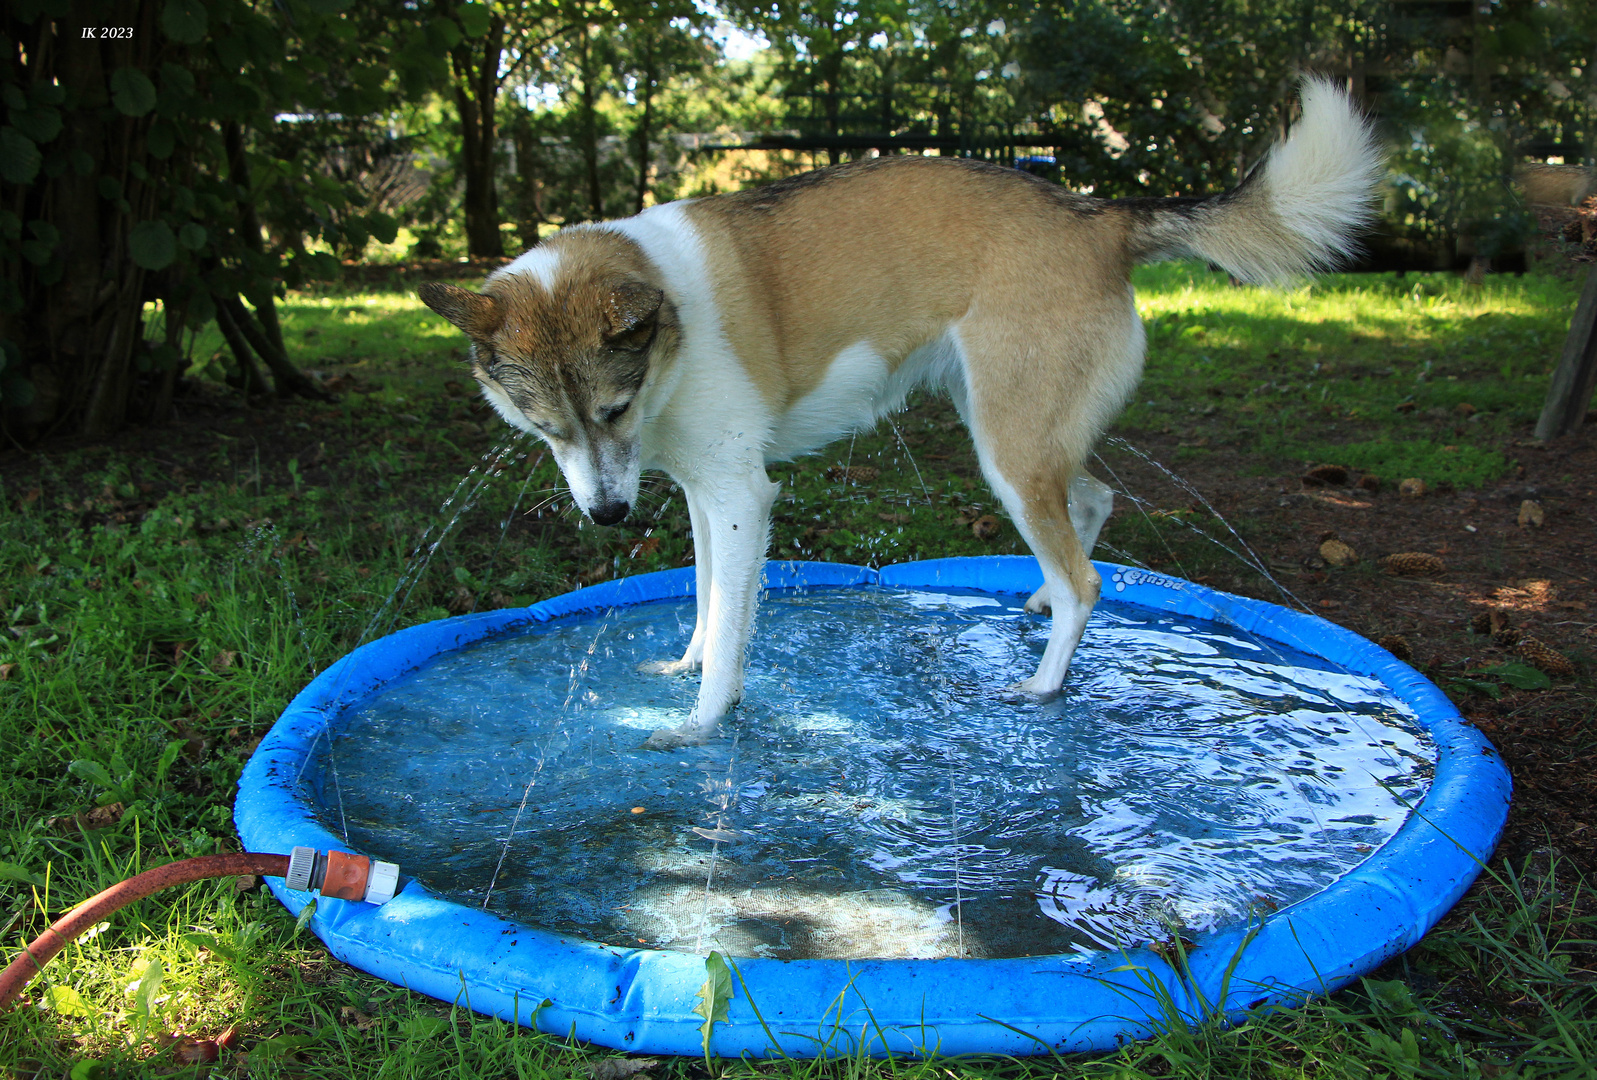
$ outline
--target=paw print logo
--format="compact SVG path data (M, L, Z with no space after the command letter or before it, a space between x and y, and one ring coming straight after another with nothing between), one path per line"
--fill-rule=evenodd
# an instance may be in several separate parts
M1110 579L1116 592L1123 592L1127 586L1134 586L1142 584L1152 584L1174 589L1180 589L1182 584L1178 579L1168 578L1162 575L1130 568L1123 568L1113 573Z

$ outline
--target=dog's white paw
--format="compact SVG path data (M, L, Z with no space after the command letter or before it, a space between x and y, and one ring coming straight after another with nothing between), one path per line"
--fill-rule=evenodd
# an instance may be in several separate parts
M1051 608L1050 591L1046 583L1032 594L1023 605L1025 611L1034 614L1051 615Z
M651 734L644 744L644 749L657 750L670 750L683 747L704 745L714 736L715 730L713 726L705 730L690 723L681 727L656 730Z
M652 661L640 663L637 668L640 673L658 675L679 675L688 674L698 670L701 666L701 661L685 658L673 661Z
M1041 683L1035 675L1033 677L1011 685L1005 688L1005 692L1016 697L1023 697L1035 700L1047 700L1059 694L1063 688Z

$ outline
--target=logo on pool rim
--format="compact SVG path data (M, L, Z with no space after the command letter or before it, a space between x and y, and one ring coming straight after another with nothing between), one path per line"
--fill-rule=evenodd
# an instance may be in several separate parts
M1116 592L1123 592L1128 585L1133 586L1144 584L1157 585L1168 589L1181 590L1184 583L1179 579L1172 578L1154 572L1130 568L1123 568L1118 570L1110 577Z

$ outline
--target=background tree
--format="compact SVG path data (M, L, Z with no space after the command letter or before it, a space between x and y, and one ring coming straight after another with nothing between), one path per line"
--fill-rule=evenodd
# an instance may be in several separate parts
M261 222L286 206L309 208L299 235L336 246L393 235L394 221L384 213L349 213L365 195L292 157L274 157L268 134L281 113L376 114L404 94L422 92L442 71L429 30L401 17L402 2L345 12L337 0L253 4L242 0L177 0L109 3L30 0L9 6L0 25L0 92L8 112L0 138L0 233L4 239L0 302L0 422L13 439L31 439L61 429L100 435L129 422L164 418L197 329L215 318L234 352L234 381L248 390L265 388L264 363L279 394L320 394L286 356L272 303L276 288L337 267L330 253L266 243Z

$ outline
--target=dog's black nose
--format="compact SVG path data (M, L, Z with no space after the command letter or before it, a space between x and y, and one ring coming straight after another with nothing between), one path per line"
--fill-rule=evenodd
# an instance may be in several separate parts
M627 515L630 509L630 504L625 501L616 500L602 503L596 506L590 511L589 516L596 524L609 526L621 522Z

